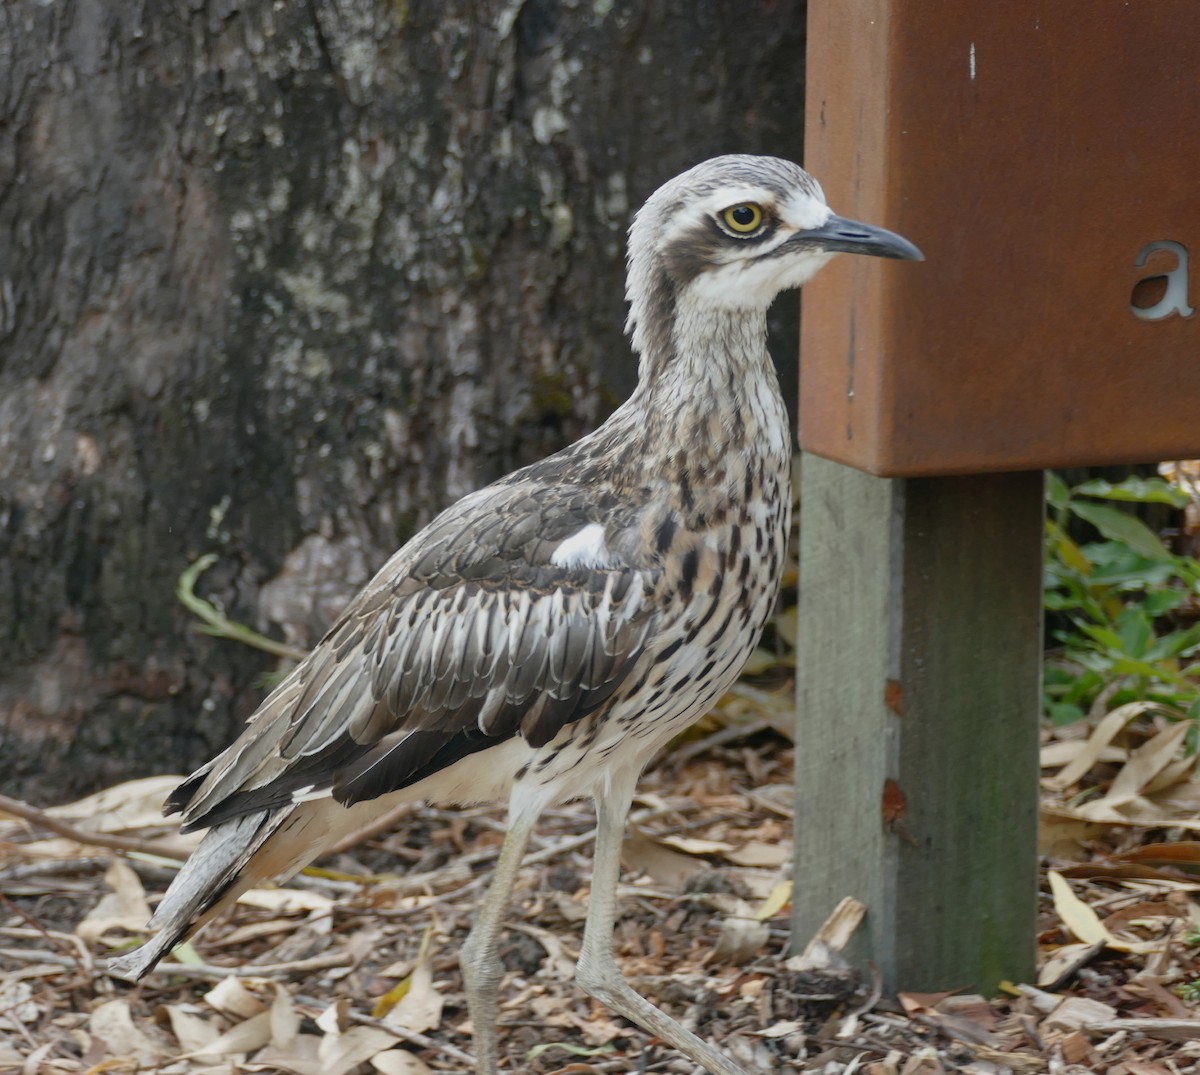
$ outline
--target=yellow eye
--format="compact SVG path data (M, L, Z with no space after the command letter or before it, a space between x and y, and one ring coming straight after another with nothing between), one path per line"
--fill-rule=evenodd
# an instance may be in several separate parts
M725 209L720 215L723 223L732 232L739 235L748 235L757 231L763 225L764 215L760 206L753 203L746 203Z

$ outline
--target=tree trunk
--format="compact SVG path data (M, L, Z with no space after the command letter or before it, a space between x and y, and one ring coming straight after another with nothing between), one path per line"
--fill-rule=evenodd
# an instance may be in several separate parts
M307 646L386 555L450 500L583 434L630 390L636 373L623 333L623 239L633 211L661 180L713 153L748 150L798 158L802 144L804 17L802 2L742 3L364 0L139 0L6 0L0 17L0 787L35 798L61 798L134 774L191 768L226 743L260 699L271 657L200 633L173 594L180 573L206 552L219 556L199 588L234 618ZM776 342L794 384L794 323Z

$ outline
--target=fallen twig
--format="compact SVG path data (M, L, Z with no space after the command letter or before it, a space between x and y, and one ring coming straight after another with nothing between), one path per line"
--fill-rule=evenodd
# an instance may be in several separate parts
M470 1054L446 1042L442 1042L418 1032L409 1030L391 1022L353 1011L349 1013L351 1021L363 1025L380 1028L410 1044L441 1053L466 1065L468 1069L474 1070L476 1063L475 1058Z
M156 965L145 977L164 976L168 977L177 976L213 980L220 980L233 975L244 978L256 978L300 974L353 965L356 959L350 952L342 951L322 954L305 959L273 964L241 964L237 966L220 966L203 963L167 963Z
M765 718L731 723L702 738L671 751L663 760L669 764L682 765L714 748L727 745L771 729L772 725Z
M1081 1028L1089 1034L1113 1034L1121 1031L1138 1033L1149 1037L1170 1041L1194 1041L1200 1038L1200 1019L1154 1018L1117 1018L1088 1023Z
M49 858L20 863L0 870L0 883L11 884L28 878L54 874L58 875L79 873L86 871L103 871L112 863L112 855L100 855L70 859L57 859Z
M82 829L53 817L45 811L26 803L0 794L0 811L4 812L31 822L58 835L84 845L105 847L114 850L140 853L184 860L190 855L190 850L174 843L168 837L150 840L134 837L128 837Z

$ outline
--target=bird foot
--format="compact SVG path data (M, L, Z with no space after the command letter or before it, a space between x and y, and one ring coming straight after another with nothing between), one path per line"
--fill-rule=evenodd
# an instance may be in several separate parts
M711 1075L749 1075L744 1070L647 1000L625 980L614 962L604 959L590 960L585 952L576 968L576 981L586 993L658 1038L701 1066Z

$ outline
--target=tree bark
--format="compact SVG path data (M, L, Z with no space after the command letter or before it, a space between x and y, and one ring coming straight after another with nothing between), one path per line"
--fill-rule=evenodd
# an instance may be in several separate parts
M13 794L56 799L142 772L189 769L225 744L261 698L265 654L200 634L173 594L179 574L205 552L220 557L199 587L234 618L308 646L344 601L401 542L449 501L572 440L599 422L634 384L635 367L622 333L624 236L633 211L654 187L693 162L723 151L767 152L798 159L803 142L804 10L799 0L756 3L361 0L139 0L10 0L0 8L0 785ZM794 299L788 300L777 348L794 383Z

